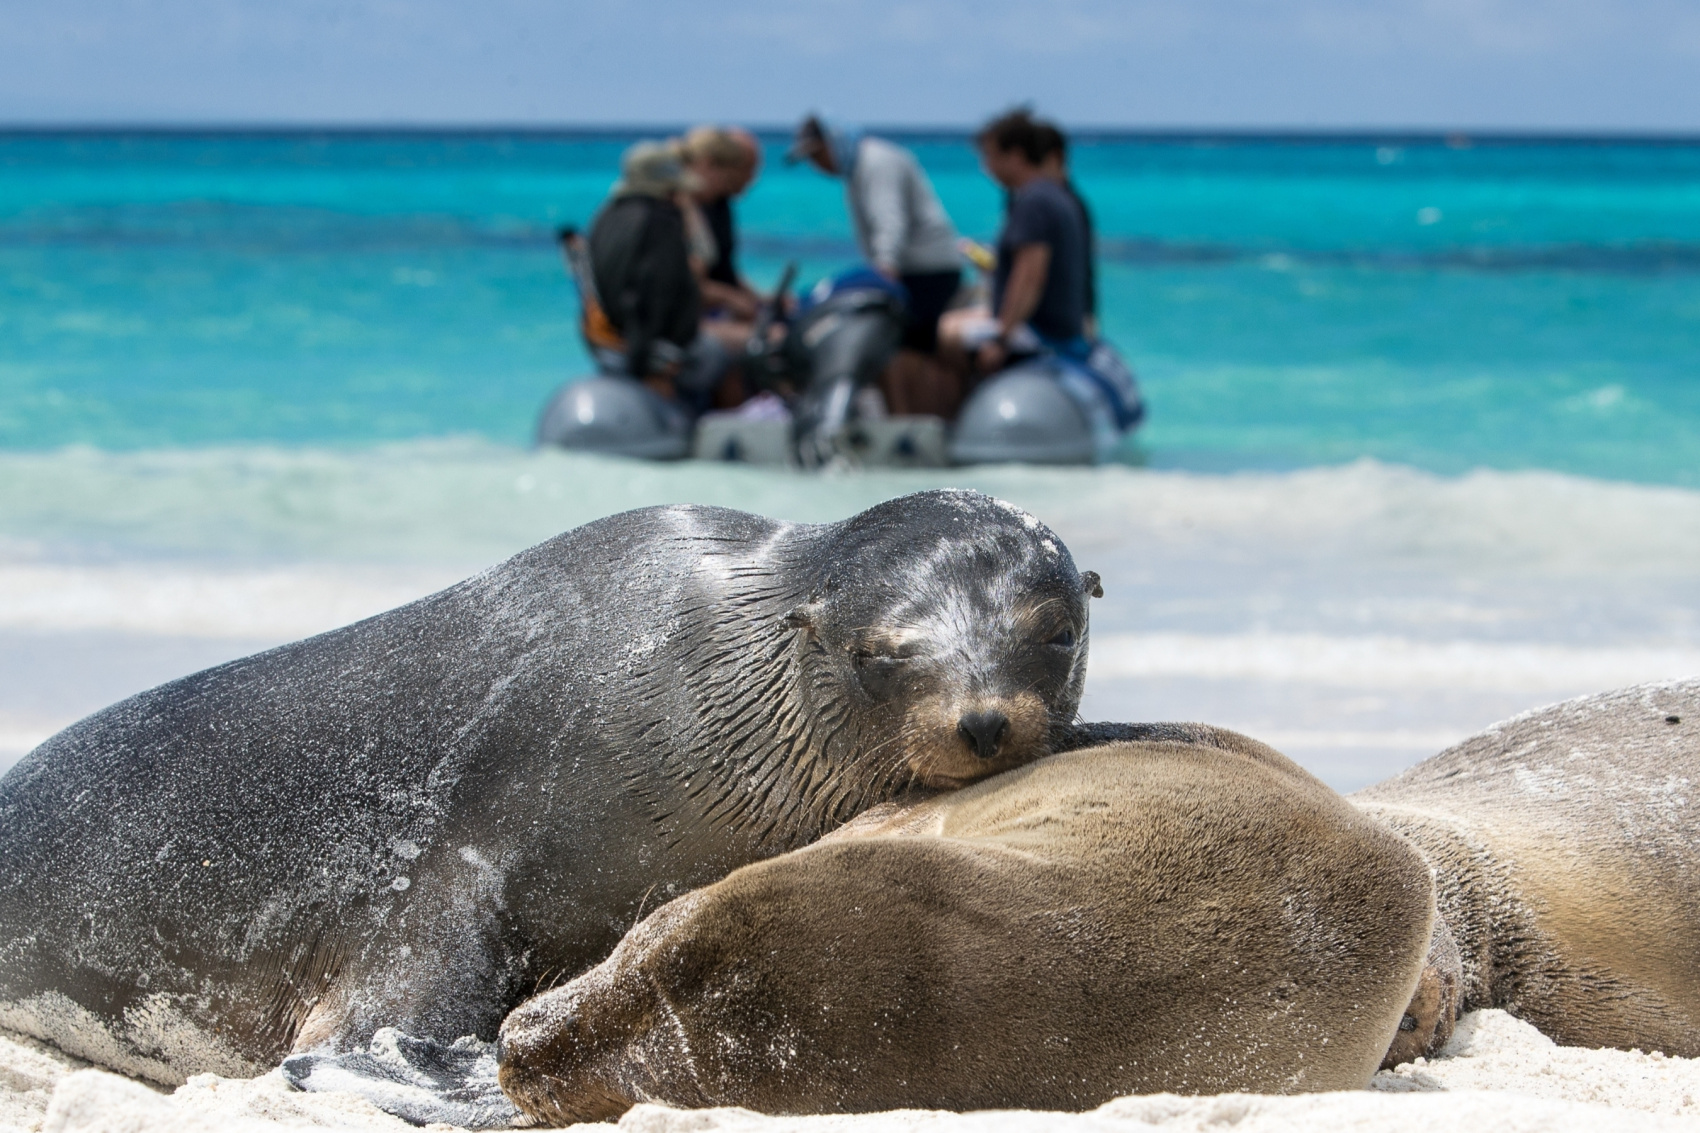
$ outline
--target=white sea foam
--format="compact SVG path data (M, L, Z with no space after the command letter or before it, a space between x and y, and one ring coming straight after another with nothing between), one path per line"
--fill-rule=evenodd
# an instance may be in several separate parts
M1094 678L1183 677L1274 680L1377 689L1452 688L1539 692L1574 689L1605 689L1658 680L1700 675L1700 648L1577 647L1564 645L1481 641L1418 641L1382 635L1353 637L1265 633L1229 635L1153 633L1102 635L1092 640L1089 672Z
M102 627L187 635L290 637L382 609L584 522L631 507L670 502L721 504L804 522L840 518L904 491L951 484L979 488L1015 502L1062 534L1081 565L1102 573L1110 597L1094 605L1094 624L1107 630L1318 633L1352 637L1489 638L1664 648L1700 647L1700 491L1593 481L1548 473L1479 472L1453 479L1369 462L1286 473L1207 475L1110 467L1091 469L986 468L816 477L737 466L642 464L466 442L425 442L346 451L255 448L108 453L90 450L0 455L0 627Z
M30 630L97 630L188 637L286 641L327 630L387 610L455 581L459 572L437 568L376 568L344 564L254 568L210 567L195 563L57 564L0 563L0 627Z
M724 505L805 522L840 518L901 492L944 486L974 487L1012 502L1058 530L1075 550L1222 543L1248 548L1297 547L1543 572L1614 572L1691 576L1700 557L1700 491L1606 482L1552 473L1479 471L1462 477L1442 477L1370 461L1292 472L1212 475L1111 466L1093 469L981 468L820 476L727 465L639 463L511 448L470 440L417 442L348 450L255 447L115 453L87 449L0 454L0 534L20 550L349 559L483 563L599 516L653 503L692 502Z

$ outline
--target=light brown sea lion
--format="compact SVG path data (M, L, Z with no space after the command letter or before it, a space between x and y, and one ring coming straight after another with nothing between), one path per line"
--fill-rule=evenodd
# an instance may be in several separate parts
M1700 680L1645 685L1561 703L1507 720L1395 777L1351 796L1365 812L1415 842L1436 869L1438 910L1457 945L1458 992L1449 1008L1443 995L1431 1005L1412 1004L1419 1034L1451 1026L1448 1012L1503 1007L1563 1045L1649 1049L1684 1057L1700 1056Z
M1279 754L1247 738L1197 726L1170 729L1179 739L1114 744L1063 754L916 806L882 808L816 845L743 869L655 911L596 969L515 1009L500 1030L501 1086L524 1111L549 1123L609 1119L640 1100L687 1106L740 1105L768 1112L853 1112L905 1107L1086 1109L1128 1092L1295 1092L1363 1087L1376 1069L1413 995L1430 941L1434 893L1421 855Z

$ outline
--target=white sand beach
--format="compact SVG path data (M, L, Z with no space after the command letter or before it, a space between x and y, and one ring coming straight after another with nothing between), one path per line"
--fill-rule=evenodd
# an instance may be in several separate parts
M959 1114L917 1110L852 1116L771 1117L737 1109L683 1111L640 1105L620 1120L622 1133L1037 1133L1136 1133L1147 1128L1182 1133L1231 1130L1241 1133L1329 1130L1343 1133L1462 1129L1475 1133L1589 1133L1621 1130L1700 1131L1700 1060L1673 1058L1654 1052L1562 1048L1501 1010L1466 1015L1443 1056L1377 1074L1365 1091L1277 1097L1243 1094L1194 1097L1159 1095L1118 1099L1086 1114L1010 1111ZM276 1073L246 1082L200 1074L171 1094L82 1064L18 1036L0 1035L0 1133L271 1133L288 1127L400 1132L415 1128L352 1095L296 1093Z

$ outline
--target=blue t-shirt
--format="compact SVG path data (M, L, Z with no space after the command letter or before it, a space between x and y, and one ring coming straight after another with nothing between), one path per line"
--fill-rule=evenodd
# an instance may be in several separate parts
M997 263L992 290L992 313L998 315L1017 250L1028 245L1043 244L1050 246L1050 261L1043 294L1029 322L1035 331L1048 339L1071 340L1083 335L1087 300L1087 244L1081 210L1063 187L1048 178L1038 177L1012 194L1005 225L997 243Z

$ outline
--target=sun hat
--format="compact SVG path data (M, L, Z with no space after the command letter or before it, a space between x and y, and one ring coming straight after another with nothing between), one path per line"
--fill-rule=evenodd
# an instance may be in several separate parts
M799 125L794 135L793 143L785 158L788 165L811 159L816 150L823 147L831 154L834 175L847 179L852 176L864 135L860 127L833 122L811 112Z
M795 164L808 159L814 150L824 144L829 144L827 128L818 115L811 113L802 120L794 132L792 144L783 158L787 164Z
M696 178L684 167L677 143L654 141L640 141L626 150L622 158L621 177L612 190L614 196L640 195L665 198L683 190L694 189Z

